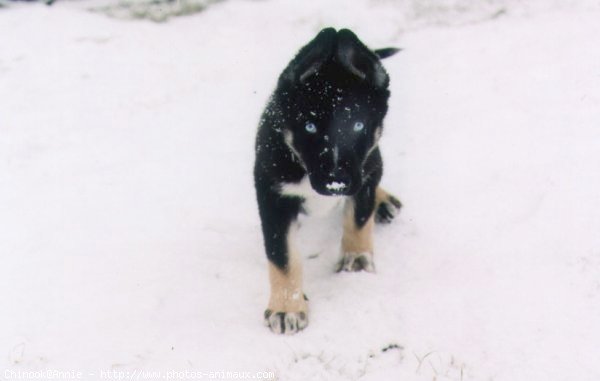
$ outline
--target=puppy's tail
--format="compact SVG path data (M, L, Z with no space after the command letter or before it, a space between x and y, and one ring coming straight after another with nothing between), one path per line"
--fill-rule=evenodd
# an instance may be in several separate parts
M380 59L384 59L389 57L397 53L403 49L396 48L390 47L388 48L384 48L375 50L374 52Z

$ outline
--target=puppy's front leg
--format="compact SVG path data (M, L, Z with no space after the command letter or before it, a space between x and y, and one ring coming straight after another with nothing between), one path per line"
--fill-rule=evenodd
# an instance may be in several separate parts
M303 329L308 325L307 304L302 288L302 268L300 258L293 246L293 234L296 227L295 219L299 210L300 199L287 197L271 194L271 198L267 199L260 209L265 246L269 263L269 274L271 289L271 294L268 306L265 312L265 322L273 332L291 334Z
M398 213L402 206L402 204L397 198L385 191L382 187L378 186L376 189L375 208L375 222L380 223L390 223L395 217Z
M338 264L337 271L359 271L364 270L370 272L375 272L373 257L373 236L374 218L375 186L368 185L352 198L346 200L344 215L342 243L342 257Z
M269 272L271 288L271 294L268 307L265 313L266 322L272 331L279 333L294 333L304 328L308 325L307 308L307 303L302 288L302 265L298 254L292 246L292 230L296 228L292 225L288 230L287 261L287 266L284 268L280 268L271 261L269 265Z

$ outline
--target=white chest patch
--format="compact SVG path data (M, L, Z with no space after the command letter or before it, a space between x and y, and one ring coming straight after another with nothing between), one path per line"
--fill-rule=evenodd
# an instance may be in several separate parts
M321 195L312 189L308 176L304 176L300 182L296 183L282 183L281 194L291 196L296 196L304 198L303 207L307 214L315 216L324 216L330 213L335 209L341 206L346 198L346 196L327 196Z

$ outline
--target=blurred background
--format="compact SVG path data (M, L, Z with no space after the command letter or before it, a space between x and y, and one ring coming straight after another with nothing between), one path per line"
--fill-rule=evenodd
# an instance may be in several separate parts
M564 9L583 8L594 9L598 7L598 2L594 0L551 0L547 1L537 0L524 1L520 0L482 0L478 1L456 0L427 0L423 1L397 0L372 0L368 1L348 2L339 1L336 5L350 8L362 2L368 4L370 8L385 7L396 9L397 15L403 15L397 20L405 28L410 29L418 26L434 24L451 25L482 21L500 16L505 13L518 14L524 14L553 9ZM71 6L77 6L90 11L102 13L119 19L146 19L158 22L165 22L173 17L190 15L204 11L213 5L224 2L229 0L1 0L0 5L5 7L17 3L43 3L47 5L51 5L57 2L67 3ZM254 2L262 2L265 0L254 0Z

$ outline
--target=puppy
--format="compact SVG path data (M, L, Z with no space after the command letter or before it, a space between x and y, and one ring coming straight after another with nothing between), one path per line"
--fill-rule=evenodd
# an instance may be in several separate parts
M307 299L302 289L302 271L299 253L294 249L293 234L299 213L321 213L344 202L343 236L341 246L342 255L337 271L374 271L373 256L373 222L390 222L401 206L400 202L378 186L382 175L382 161L378 145L387 109L389 77L379 60L397 53L398 49L392 48L371 51L349 29L326 28L301 49L279 77L278 84L265 109L257 132L254 177L266 253L269 263L271 294L265 317L266 323L274 333L295 333L308 325Z

